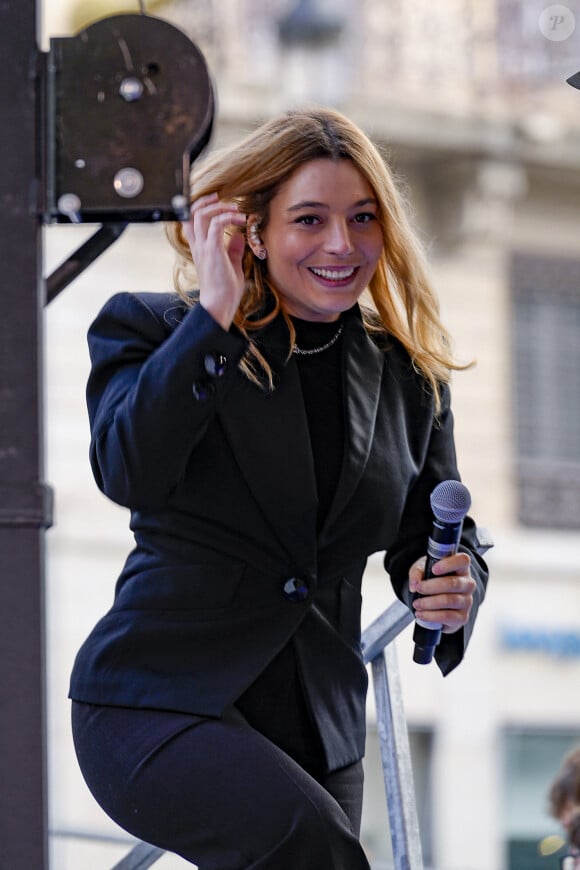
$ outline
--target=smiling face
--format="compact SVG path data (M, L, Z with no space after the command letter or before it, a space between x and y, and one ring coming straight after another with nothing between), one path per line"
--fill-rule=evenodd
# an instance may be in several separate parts
M383 249L383 237L378 217L378 204L371 186L350 160L321 158L306 163L290 176L270 202L268 224L260 234L266 251L269 278L284 300L288 313L302 319L317 321L332 321L356 302L372 277Z

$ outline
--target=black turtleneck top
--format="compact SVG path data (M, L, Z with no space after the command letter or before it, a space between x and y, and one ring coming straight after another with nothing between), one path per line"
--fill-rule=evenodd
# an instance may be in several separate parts
M314 776L322 775L324 760L318 734L304 692L299 661L293 640L287 644L262 673L238 700L236 705L251 725L277 744ZM293 359L297 364L309 429L318 496L317 531L321 530L333 499L341 469L344 445L344 421L341 368L342 338L341 334L336 341L317 353L305 354L294 352ZM331 342L340 327L340 322L315 322L292 318L296 333L296 345L301 351L321 348Z
M341 370L340 362L342 343L342 334L331 346L317 353L307 354L294 353L294 359L298 367L310 435L316 479L318 499L317 527L320 531L331 504L339 477L343 458L344 431ZM292 318L296 331L296 344L299 349L306 350L323 347L335 337L341 322L314 322Z

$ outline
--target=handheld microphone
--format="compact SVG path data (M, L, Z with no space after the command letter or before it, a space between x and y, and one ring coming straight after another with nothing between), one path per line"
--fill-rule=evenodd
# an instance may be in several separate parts
M427 544L427 556L424 575L425 579L434 577L432 570L434 563L445 557L453 555L457 552L462 531L463 521L471 505L471 497L469 491L461 482L454 480L446 480L437 485L431 494L430 501L434 517L432 531ZM415 644L413 660L421 665L430 663L441 636L442 625L416 618L413 640Z

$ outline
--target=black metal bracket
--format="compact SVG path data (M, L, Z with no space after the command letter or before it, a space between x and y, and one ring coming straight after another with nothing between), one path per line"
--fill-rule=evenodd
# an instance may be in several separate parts
M50 301L118 238L129 223L188 219L190 198L189 177L191 165L206 146L212 133L214 110L214 89L203 54L183 32L161 19L146 15L123 14L101 19L72 37L51 38L49 52L41 57L41 166L42 184L40 210L43 223L101 223L102 228L47 279L46 302Z
M99 20L73 37L51 38L46 67L46 192L43 214L45 222L133 222L184 219L189 207L189 167L209 141L213 120L213 88L203 55L184 33L163 20L145 15L123 14Z
M54 271L45 281L45 304L49 304L61 291L73 281L96 259L116 241L125 230L128 225L127 223L111 223L103 226L60 265Z

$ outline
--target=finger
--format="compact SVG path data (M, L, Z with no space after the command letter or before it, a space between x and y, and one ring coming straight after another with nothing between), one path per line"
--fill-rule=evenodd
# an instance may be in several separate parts
M238 212L235 208L229 209L222 205L211 205L196 212L188 223L184 225L184 233L193 252L199 256L202 252L201 246L208 244L215 249L224 250L228 248L228 241L225 234L227 230L234 226L240 229L244 229L246 225L246 216Z
M228 243L228 254L233 264L234 263L241 263L246 246L245 236L241 232L232 233Z
M448 593L428 596L422 596L413 602L413 606L417 612L425 613L437 610L459 610L470 609L474 597L469 593Z
M214 235L218 238L222 238L225 230L233 226L243 228L246 224L246 216L234 209L228 210L224 208L215 214L207 216L209 218L207 222L207 238L211 239Z
M444 558L433 564L432 571L433 575L454 574L465 574L469 573L471 562L471 557L466 553L458 553Z
M471 608L466 606L457 609L451 609L444 607L438 609L421 611L416 611L416 616L427 623L440 624L444 633L451 633L467 623L469 619Z
M214 216L226 213L238 213L238 207L237 203L227 200L220 200L218 194L212 193L194 200L190 207L190 217L189 224L198 232L207 228Z
M470 616L471 608L460 610L453 610L445 612L440 620L443 633L448 634L452 633L456 631L467 624Z
M198 205L202 205L208 202L215 201L219 200L219 193L216 191L212 191L208 193L201 196L196 195L192 197L191 204L192 206L197 207Z
M190 206L190 217L197 213L201 209L205 207L210 204L215 203L219 201L219 195L216 193L211 193L200 197L198 197L193 200Z
M212 194L194 201L190 208L190 218L195 221L201 218L210 218L215 215L225 212L239 212L239 206L235 201L227 200L221 200L217 194Z
M196 215L205 207L209 204L217 202L219 198L217 193L212 193L205 196L197 198L190 204L189 215L189 220L183 222L184 229L188 226L193 224L193 221Z
M445 634L451 634L467 624L469 620L469 610L455 611L451 611L443 609L416 616L421 623L428 627L431 625L440 629Z
M434 577L421 580L418 590L423 597L434 596L444 594L464 594L473 595L476 588L476 583L470 574L465 575L459 574L448 574L438 577Z
M417 592L423 579L426 560L426 557L422 557L415 561L409 570L409 588L411 592Z
M473 603L473 596L469 594L449 594L418 598L413 604L416 616L429 622L439 622L449 630L455 630L468 621Z

